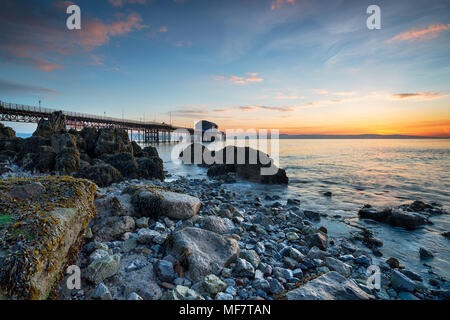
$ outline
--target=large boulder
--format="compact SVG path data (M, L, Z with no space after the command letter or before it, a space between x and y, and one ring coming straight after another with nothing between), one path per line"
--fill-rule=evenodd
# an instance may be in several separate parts
M287 300L366 300L373 299L375 298L364 291L360 289L354 280L349 280L337 272L333 271L325 274L311 281L299 288L289 291L280 298Z
M143 151L148 157L159 157L159 155L156 148L152 146L148 146L144 148Z
M227 234L232 233L232 232L235 227L233 223L230 219L226 218L222 218L215 216L208 216L202 220L202 228L211 231L221 234Z
M102 160L116 168L125 178L134 179L139 178L139 168L138 164L132 154L128 152L113 154L106 154L101 157Z
M54 135L57 135L61 133L66 131L66 118L64 114L60 111L51 114L50 118L48 120L44 119L41 119L38 124L36 131L33 134L33 136L39 136L49 138Z
M169 253L178 259L178 264L186 270L186 275L195 281L199 281L204 277L212 273L214 264L221 268L228 266L238 258L239 251L239 247L236 240L222 236L216 233L204 229L189 227L175 232L168 238Z
M362 209L359 210L358 214L361 219L369 219L388 224L393 226L402 227L408 230L412 230L424 225L432 223L429 220L429 214L426 212L413 212L405 209L406 207L400 207L399 209L391 208L387 208L382 210L378 210L374 208L369 205L365 205Z
M228 146L212 154L217 159L215 164L208 169L208 176L212 177L224 174L230 172L236 172L237 175L242 178L251 181L266 184L288 184L288 178L284 169L276 167L269 155L258 150L253 149L249 147L242 147Z
M1 219L0 226L0 299L46 299L65 272L65 266L74 264L79 249L82 243L85 230L89 222L96 213L93 203L96 192L96 186L87 180L68 177L47 176L31 178L10 180L0 180L0 215ZM29 197L12 197L9 192L14 189L27 185L36 185L32 189L40 192L31 192Z
M125 130L112 127L108 127L99 130L94 152L97 157L107 154L128 153L132 154L133 150L128 134Z
M89 166L80 171L75 175L78 177L85 178L91 180L96 183L100 187L106 187L114 183L117 183L123 181L123 177L121 173L114 167L108 164L104 163L97 163L97 164Z
M155 187L151 188L134 188L130 187L125 191L132 194L132 202L135 208L136 212L142 216L146 216L150 217L162 215L174 219L187 219L197 214L200 208L201 204L199 199L186 194L169 191L164 189Z

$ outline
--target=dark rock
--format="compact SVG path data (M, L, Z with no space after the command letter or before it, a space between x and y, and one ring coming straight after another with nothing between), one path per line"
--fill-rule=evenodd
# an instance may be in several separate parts
M86 167L75 175L76 177L85 178L91 180L99 186L102 187L106 187L114 183L118 182L123 181L123 177L121 173L117 169L112 166L108 164L102 164L101 163Z
M80 132L80 134L83 138L86 144L86 152L91 156L93 156L95 152L96 143L98 138L98 130L92 127L84 127Z
M12 128L8 127L5 127L1 122L0 125L0 139L5 139L12 138L16 137L16 133L15 132Z
M326 197L332 197L332 192L328 191L326 193L325 191L323 195Z
M400 264L398 259L392 257L388 259L387 258L386 263L393 269L400 268Z
M104 161L119 170L122 175L126 178L135 179L139 178L139 168L138 164L132 154L128 152L113 154L105 154L100 158Z
M421 259L423 260L430 259L434 257L434 254L429 250L425 248L421 247L419 250L419 254Z
M369 208L363 207L358 213L360 218L365 219L369 219L388 224L395 226L402 227L408 230L413 230L422 225L430 223L426 217L418 213L411 213L404 211L389 208L379 211L373 208Z
M54 149L52 147L43 145L45 146L40 146L40 148L39 152L37 156L37 167L40 172L49 172L53 171L55 166L56 160L56 153Z
M54 135L57 135L61 133L66 131L66 118L64 114L60 111L52 113L52 114L48 120L44 119L41 119L38 124L36 131L33 134L33 136L39 136L49 138Z
M55 166L55 170L63 174L71 174L79 170L80 164L80 154L76 148L64 148L61 152L57 154L56 159Z
M68 148L72 148L77 149L76 138L75 136L69 133L63 133L59 135L54 135L50 137L51 145L56 153L60 153L63 149Z
M148 146L144 148L143 151L147 156L148 157L159 157L159 155L156 148L152 146Z
M165 175L164 170L163 163L162 159L156 156L157 157L135 158L138 165L139 173L141 178L150 179L158 179L164 182Z
M311 220L315 221L319 221L320 219L320 214L317 212L312 211L308 210L304 210L303 212L306 217Z
M122 153L127 153L132 154L133 150L128 134L125 130L112 127L107 127L99 130L98 134L98 138L96 144L94 153L98 157L105 155L115 154Z
M443 235L441 236L447 237L445 238L450 238L450 232L445 232L441 234Z
M313 247L315 246L321 250L326 250L327 248L327 238L324 234L320 233L316 233L311 235L306 236L306 238L305 239L309 246L309 247Z

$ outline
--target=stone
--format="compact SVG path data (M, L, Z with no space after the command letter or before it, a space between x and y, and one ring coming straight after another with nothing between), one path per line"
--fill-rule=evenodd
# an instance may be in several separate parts
M129 152L124 152L123 153L111 154L107 154L103 155L100 159L109 164L115 168L120 172L123 177L130 179L135 179L139 178L139 167L133 155Z
M286 235L286 239L290 240L291 241L298 240L299 238L298 234L295 232L287 232Z
M394 289L398 291L404 291L413 292L415 287L415 285L414 281L410 279L406 276L400 272L396 270L394 270L391 275L391 284Z
M107 128L103 128L99 130L97 135L98 137L96 140L95 146L93 151L96 156L99 157L106 154L132 153L133 149L131 145L129 137L127 133L124 129L119 129L111 126ZM86 142L89 140L85 138Z
M135 224L137 228L147 228L149 224L149 218L147 217L143 217L135 220Z
M98 284L104 280L113 276L117 273L120 267L121 256L117 253L116 255L108 256L98 259L94 261L87 267L86 272L86 278L93 283Z
M429 250L423 247L422 246L419 250L419 254L421 259L424 260L430 259L434 257L434 254Z
M313 247L315 246L319 248L321 250L326 250L327 248L327 238L324 234L320 233L314 233L316 234L307 235L305 239L309 246L309 247Z
M237 276L252 278L254 277L255 272L254 268L251 263L246 260L239 258L236 260L236 264L234 270L234 271Z
M408 292L402 291L398 293L398 299L401 300L421 300L412 294L413 293Z
M179 193L157 189L152 190L137 190L132 197L132 201L137 212L138 212L143 216L153 217L159 215L166 216L172 219L184 220L195 216L200 209L201 203L199 199L186 194Z
M0 219L2 248L0 252L0 296L7 299L20 300L46 300L54 286L66 273L65 266L73 264L73 257L76 257L84 241L83 236L87 226L96 213L93 201L96 194L96 188L94 184L86 180L55 176L40 176L38 177L0 180L0 197L2 201ZM6 190L29 184L41 184L45 190L39 198L29 198L22 202L9 196ZM58 244L54 244L57 238ZM45 267L36 268L40 265Z
M270 286L270 292L275 295L279 295L284 291L284 287L283 286L279 281L275 279L272 279L268 281Z
M107 300L112 300L112 296L108 288L103 283L99 283L92 294L92 299Z
M235 227L233 223L230 219L226 218L222 218L214 216L208 216L202 220L202 228L211 231L221 234L228 234L232 233L232 232Z
M210 296L213 297L220 292L222 292L227 289L227 284L225 283L219 278L215 275L214 274L210 274L203 278L204 279L200 282L199 291L201 294L205 294Z
M387 264L393 269L400 268L400 264L399 260L393 257L392 257L387 260L386 261Z
M165 301L166 300L204 300L196 291L185 286L179 285L178 285L172 290L167 292L167 294L163 297Z
M215 300L233 300L233 296L230 294L225 293L221 292L220 292L215 296Z
M412 230L417 228L423 225L430 223L427 217L421 214L414 212L407 212L407 211L389 208L379 211L371 207L365 206L360 210L359 210L358 214L361 219L369 219L388 224L395 226L402 227L408 230Z
M77 148L75 147L73 148L65 148L60 151L56 156L55 161L55 171L56 171L62 174L71 174L78 171L80 167L80 154Z
M168 282L172 282L177 276L177 275L174 270L172 262L165 260L159 260L156 264L156 272L159 277L162 281Z
M239 253L240 258L244 259L251 263L254 268L258 268L258 267L260 263L260 258L256 251L252 250L241 250L240 255Z
M150 262L143 267L134 271L130 272L124 271L123 273L121 270L121 283L123 284L124 290L123 295L127 297L134 292L143 298L143 300L157 300L161 299L162 293L161 289L156 282L156 277L153 266ZM135 257L131 255L131 256L125 258L130 262L124 261L127 266L131 261L134 261Z
M103 249L97 249L89 256L89 260L91 263L96 260L99 259L106 257L110 255L108 251Z
M130 293L127 299L128 300L143 300L143 298L136 293L135 292L131 292L133 293Z
M123 234L127 232L132 232L135 228L135 222L133 218L129 216L110 216L106 214L100 214L93 220L91 228L94 234L94 238L98 241L110 241L117 240L121 239Z
M212 273L212 266L214 262L220 267L228 267L231 263L235 261L239 253L239 247L236 240L224 237L211 231L193 227L188 227L181 230L174 232L172 236L168 238L169 250L169 254L177 258L179 262L187 267L187 273L192 280L199 281L205 276Z
M331 270L338 272L342 275L347 278L351 275L352 267L349 265L337 259L331 257L327 257L326 259L325 257L325 265Z
M137 242L143 244L150 244L152 243L154 238L160 235L160 233L156 231L149 229L140 229L138 232Z
M309 282L300 288L295 289L288 292L280 298L290 300L365 300L374 299L374 296L368 294L358 287L358 285L352 280L347 279L337 272L331 271Z
M304 210L303 212L306 217L311 220L315 221L319 221L320 219L320 214L317 212L312 211L308 210Z

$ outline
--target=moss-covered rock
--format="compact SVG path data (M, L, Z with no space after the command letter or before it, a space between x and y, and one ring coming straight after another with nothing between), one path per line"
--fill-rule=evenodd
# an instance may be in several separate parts
M96 185L87 180L69 177L45 176L47 177L0 179L0 297L11 299L46 299L60 276L64 274L65 267L72 263L82 241L84 232L89 222L97 212L93 203L96 192ZM29 198L16 197L11 190L34 184L40 184L45 189Z

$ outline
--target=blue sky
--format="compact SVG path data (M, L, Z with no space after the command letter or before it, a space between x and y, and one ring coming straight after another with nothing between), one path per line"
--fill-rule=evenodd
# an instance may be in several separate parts
M44 107L120 117L123 111L126 118L168 121L170 111L174 124L191 125L194 120L205 118L217 122L221 128L276 128L285 133L388 133L450 135L450 3L446 1L371 1L229 0L225 1L177 0L117 0L73 1L81 8L82 31L66 30L66 11L69 1L5 1L0 4L0 28L5 31L0 36L0 100L35 105L41 100ZM366 7L376 3L381 9L381 30L369 30L366 26Z

